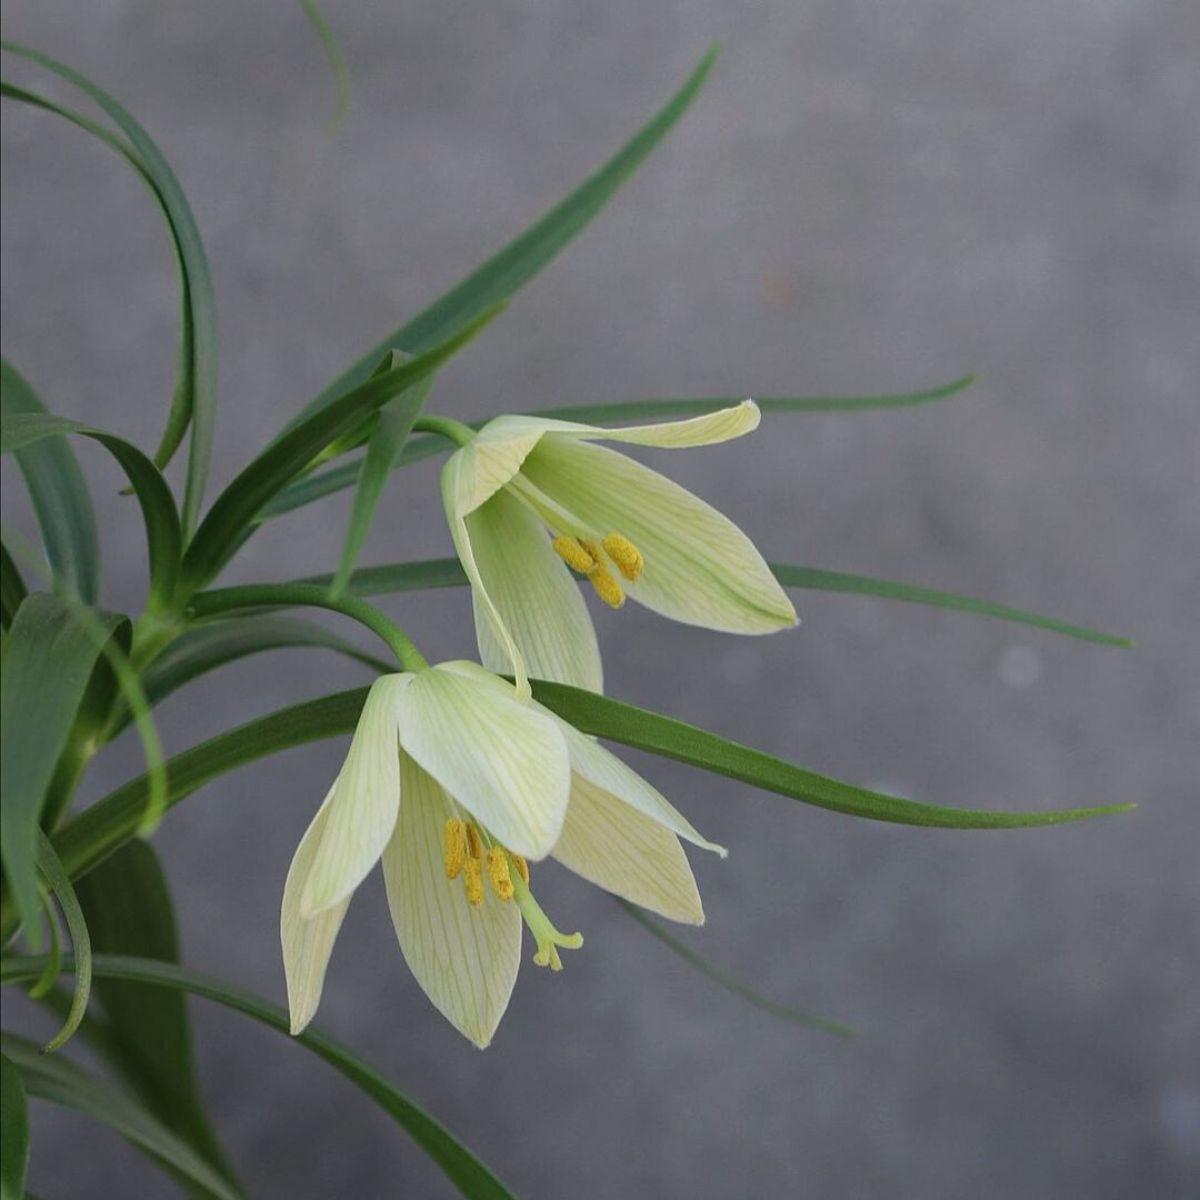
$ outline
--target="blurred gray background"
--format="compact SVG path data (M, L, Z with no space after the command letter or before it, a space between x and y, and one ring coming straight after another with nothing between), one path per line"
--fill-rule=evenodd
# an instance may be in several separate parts
M658 760L635 762L732 855L695 861L710 921L687 942L775 998L853 1022L864 1034L849 1044L782 1024L714 988L635 926L599 892L545 869L546 907L588 941L559 977L526 966L493 1049L478 1054L432 1011L399 959L377 877L360 891L335 957L320 1018L457 1131L524 1197L1181 1197L1200 1194L1198 750L1200 242L1200 7L1192 0L906 0L325 3L354 75L350 120L332 137L333 82L297 4L8 1L5 34L64 58L118 95L160 140L194 204L214 271L223 345L214 491L332 375L526 224L602 160L663 101L714 38L725 45L715 76L693 112L606 214L439 380L432 407L465 418L540 405L665 395L836 394L908 390L978 371L978 387L944 406L889 413L769 418L761 435L722 449L649 459L730 513L772 558L881 575L986 596L1137 636L1136 651L1102 649L982 619L863 599L796 593L803 627L770 640L726 639L632 611L599 613L611 691L833 774L939 803L1022 809L1137 800L1135 815L1041 832L925 832L857 823ZM53 117L4 105L4 348L56 411L156 441L172 384L176 312L169 246L151 202L112 153ZM218 1123L253 1194L266 1197L451 1196L452 1188L385 1115L320 1061L258 1025L194 1001L202 1077ZM287 863L345 748L327 742L228 776L169 815L156 842L172 874L188 963L282 999L276 911ZM363 681L363 671L326 655L283 652L226 669L168 703L161 724L170 751L295 700ZM116 1137L39 1105L31 1183L42 1197L167 1196L172 1190ZM344 496L272 526L248 545L227 579L259 581L331 568L348 513ZM430 462L393 481L366 560L449 553ZM81 446L104 523L108 603L136 608L145 582L140 526L101 452ZM434 659L473 652L465 591L389 603ZM100 795L138 767L137 746L119 746L99 760L88 795ZM67 99L69 93L6 56L5 73ZM8 479L6 520L28 531L18 479Z

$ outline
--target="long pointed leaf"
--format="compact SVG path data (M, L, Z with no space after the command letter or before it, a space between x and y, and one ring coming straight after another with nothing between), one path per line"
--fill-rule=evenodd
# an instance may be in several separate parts
M19 570L4 544L0 541L0 628L8 629L19 606L28 593Z
M26 925L27 938L40 949L40 898L35 868L38 824L43 802L103 647L95 636L77 620L70 601L37 593L24 599L8 632L0 675L0 768L3 796L0 814L3 862L8 889ZM111 634L123 618L108 616L97 618Z
M1131 640L993 602L928 588L869 577L781 563L770 563L771 570L784 586L849 594L858 594L972 613L1039 628L1092 643L1120 647L1132 646ZM465 585L468 580L457 559L446 558L405 563L383 564L354 571L347 582L347 588L353 595L368 596ZM330 575L310 576L299 582L321 585L329 583Z
M92 953L89 929L74 888L51 844L39 829L38 834L38 866L58 901L72 941L72 956L75 972L74 990L68 1012L58 1033L42 1047L40 1053L49 1054L57 1051L69 1041L79 1027L86 1012L91 989L92 969Z
M495 307L413 359L373 377L301 423L268 447L229 484L210 509L185 554L182 585L190 593L213 577L266 502L301 472L327 445L358 426L385 403L429 375L477 336L502 309Z
M0 1053L0 1200L22 1200L25 1196L25 1179L30 1151L29 1131L25 1089L19 1069L6 1055Z
M549 263L601 211L689 107L706 80L716 56L716 47L710 49L682 86L654 116L610 160L512 242L406 324L391 333L334 380L299 415L297 422L317 412L366 378L380 357L392 349L418 354L457 331L499 302L510 298Z
M1127 804L1040 812L998 812L929 805L863 789L811 771L675 719L577 688L538 680L533 684L534 698L581 731L666 757L834 812L895 824L962 829L995 829L1046 826L1125 811L1135 806Z
M36 513L46 553L59 589L79 596L85 603L95 603L99 592L100 562L96 522L87 485L73 452L62 438L41 445L30 446L17 452L16 456ZM45 414L45 407L31 386L7 360L0 360L0 412L6 420L19 414Z
M695 416L719 410L741 402L745 396L688 399L668 398L593 404L558 406L528 410L528 415L600 424L658 418ZM756 402L764 411L784 413L854 412L916 406L949 398L962 392L974 383L974 376L968 375L946 385L911 393L834 397L756 397ZM296 482L280 493L262 512L263 519L278 516L351 486L357 477L359 462L350 462L326 469ZM451 450L452 446L439 436L429 435L409 440L393 464L396 469ZM484 422L478 421L471 424L478 429Z
M182 557L182 537L179 517L170 488L154 463L133 444L115 435L79 422L43 413L5 413L0 428L0 451L18 453L45 440L73 433L95 440L110 452L125 472L137 497L145 525L149 558L150 594L152 602L165 606L172 597Z
M469 1200L514 1200L510 1192L486 1166L433 1117L351 1051L332 1038L311 1028L294 1039L326 1061L380 1105L422 1148ZM190 970L165 963L124 956L97 955L94 965L97 976L189 992L244 1014L287 1035L289 1028L288 1015L280 1008L245 991ZM15 982L38 975L41 965L40 960L11 958L0 961L0 982Z
M106 1018L106 1055L150 1111L236 1187L236 1180L205 1113L193 1062L190 1031L182 995L144 987L105 977L97 979L93 993ZM170 893L157 857L148 842L137 838L80 881L77 891L96 954L128 954L171 963L179 962L178 938Z
M328 23L314 0L299 0L326 53L334 78L336 88L337 102L334 116L331 123L331 131L336 130L344 121L349 105L349 71L345 59Z
M19 1068L29 1095L79 1111L110 1127L141 1149L185 1178L205 1196L220 1200L242 1200L240 1194L153 1115L122 1090L63 1056L44 1057L27 1039L0 1033L0 1048Z
M217 398L217 356L215 303L208 265L197 225L179 182L157 145L136 119L108 93L69 67L33 49L3 41L3 49L37 63L81 90L94 101L126 136L138 162L125 155L148 183L166 218L175 248L180 277L182 314L178 380L167 427L154 460L160 466L166 465L190 424L192 429L183 512L183 529L190 532L198 518L208 471ZM55 105L43 104L74 121L76 116ZM75 122L89 129L87 119Z

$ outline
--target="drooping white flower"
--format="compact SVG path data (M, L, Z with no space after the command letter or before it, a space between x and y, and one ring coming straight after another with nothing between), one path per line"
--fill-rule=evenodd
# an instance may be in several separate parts
M456 661L419 672L381 677L371 688L343 768L298 847L285 884L281 917L281 936L293 1033L301 1031L316 1012L330 955L354 889L381 858L391 915L405 961L434 1005L474 1044L486 1047L507 1006L519 965L522 925L528 925L536 943L535 964L561 969L559 950L583 945L580 934L562 935L546 917L531 891L529 861L549 856L593 883L672 920L702 924L701 900L679 838L717 852L664 797L612 754L539 705L519 700L513 687L475 664Z
M757 405L750 401L691 420L613 429L532 417L502 416L489 422L448 460L442 476L443 499L456 549L472 586L478 642L483 663L497 672L514 674L523 692L529 675L599 691L603 683L593 622L567 566L586 576L605 603L620 608L626 595L660 614L685 623L733 633L763 634L796 624L794 608L756 548L739 528L716 510L669 479L619 453L590 443L606 440L664 448L696 447L732 439L756 429L761 416Z

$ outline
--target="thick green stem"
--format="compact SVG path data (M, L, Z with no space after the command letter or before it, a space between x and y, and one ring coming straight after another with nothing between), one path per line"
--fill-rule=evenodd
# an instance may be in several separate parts
M476 435L476 430L464 423L451 418L432 415L423 415L418 417L413 426L414 431L433 433L441 436L461 446L467 445Z
M427 668L428 663L408 635L378 609L357 597L345 595L334 597L323 587L305 584L265 584L217 589L196 593L188 603L186 614L190 617L205 617L235 610L260 607L317 607L340 613L357 621L378 635L393 652L404 671L418 671Z

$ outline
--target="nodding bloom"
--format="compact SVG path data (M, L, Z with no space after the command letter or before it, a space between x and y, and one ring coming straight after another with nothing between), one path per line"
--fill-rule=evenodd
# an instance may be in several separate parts
M796 624L794 608L754 545L733 522L671 480L617 452L591 443L600 439L663 448L686 448L722 442L755 430L761 417L758 406L749 400L730 408L689 420L613 429L532 417L502 416L486 423L475 438L452 455L442 474L443 498L456 550L472 586L477 634L482 662L496 672L515 674L519 690L527 691L527 675L600 691L603 684L595 630L571 571L585 578L605 603L619 609L627 596L666 617L723 632L765 634Z
M611 753L536 703L519 699L513 686L471 662L450 662L414 673L382 676L370 689L344 765L295 852L284 889L280 929L293 1034L303 1030L317 1010L330 954L353 893L377 861L381 861L391 916L405 961L432 1002L458 1030L480 1047L487 1046L507 1006L519 967L523 925L534 936L534 963L560 970L560 950L582 946L580 933L561 934L535 900L531 864L549 856L592 883L672 920L701 925L703 908L680 838L717 852L663 796Z

